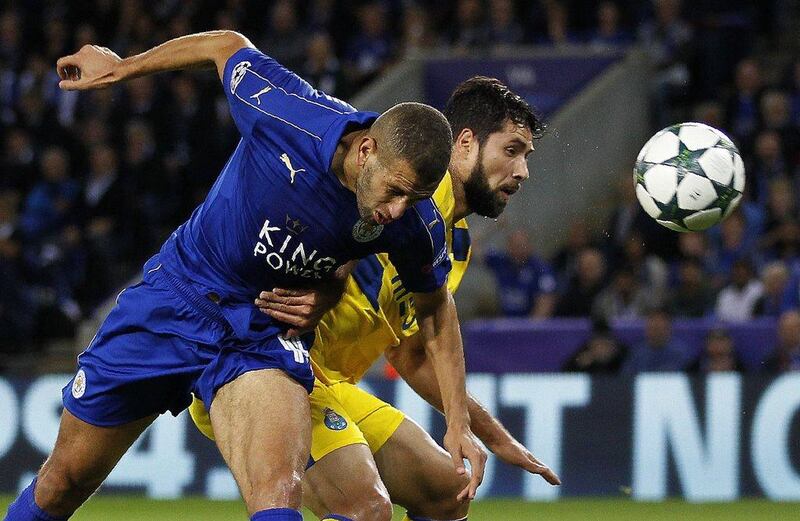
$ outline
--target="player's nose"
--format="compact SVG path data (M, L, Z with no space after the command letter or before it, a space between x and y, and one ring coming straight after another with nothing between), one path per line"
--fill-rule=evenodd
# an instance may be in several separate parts
M527 180L530 176L530 172L528 167L527 160L522 159L516 162L512 175L513 178L521 182Z

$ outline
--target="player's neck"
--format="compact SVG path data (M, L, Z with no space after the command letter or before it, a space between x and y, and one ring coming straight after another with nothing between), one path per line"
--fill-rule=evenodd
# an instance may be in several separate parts
M448 170L451 176L454 203L453 222L457 222L474 212L468 207L464 185L459 168L451 161Z
M340 139L331 164L331 168L343 186L352 191L355 192L359 169L357 162L358 152L357 144L361 136L369 130L361 129L346 134Z

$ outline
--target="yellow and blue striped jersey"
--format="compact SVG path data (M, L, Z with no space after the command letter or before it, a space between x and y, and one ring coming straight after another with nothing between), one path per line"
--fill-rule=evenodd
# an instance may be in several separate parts
M390 263L386 254L377 254L362 259L348 279L342 299L322 320L316 329L316 339L311 351L311 361L317 378L328 384L340 381L357 382L387 348L398 344L401 338L413 335L418 331L411 293L404 287L394 266ZM470 241L466 219L453 223L455 203L451 175L447 173L432 197L445 221L447 245L452 266L447 283L450 291L454 293L460 284L471 256Z

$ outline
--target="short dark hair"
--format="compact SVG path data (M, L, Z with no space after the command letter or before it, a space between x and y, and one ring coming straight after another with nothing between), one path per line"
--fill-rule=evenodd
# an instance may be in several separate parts
M445 107L444 114L450 123L454 139L465 128L471 129L481 144L490 134L500 131L508 119L517 124L527 126L536 140L544 134L545 126L538 112L521 97L510 90L507 86L497 79L483 76L474 76L460 84L452 94Z
M412 102L404 102L396 105L384 113L376 120L371 129L377 139L379 153L384 144L388 149L390 158L402 160L408 163L416 173L421 184L426 185L439 184L449 164L453 140L449 123L442 113L428 105Z

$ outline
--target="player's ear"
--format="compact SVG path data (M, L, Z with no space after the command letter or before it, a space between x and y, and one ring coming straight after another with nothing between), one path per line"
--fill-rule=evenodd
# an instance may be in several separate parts
M463 128L457 136L454 145L454 149L467 156L472 152L474 148L479 147L479 144L476 136L472 130L468 128Z
M359 143L358 148L358 152L357 163L360 168L364 165L371 154L375 154L377 150L377 141L372 137L367 135L362 137Z

